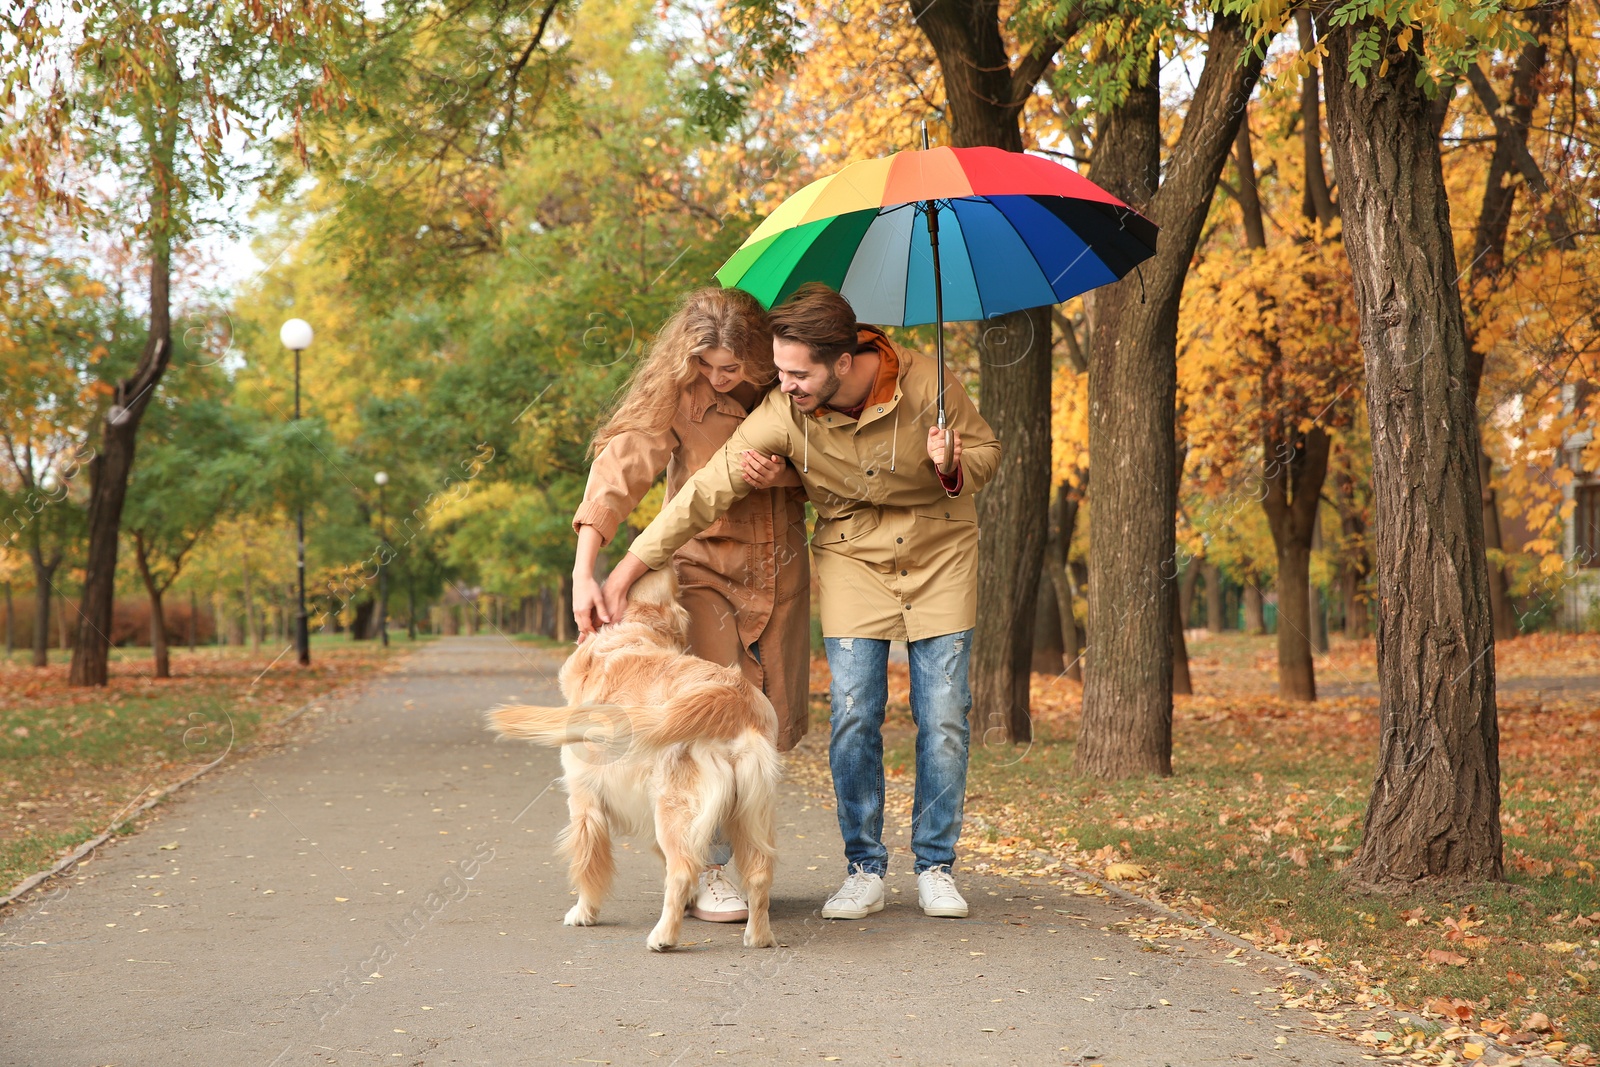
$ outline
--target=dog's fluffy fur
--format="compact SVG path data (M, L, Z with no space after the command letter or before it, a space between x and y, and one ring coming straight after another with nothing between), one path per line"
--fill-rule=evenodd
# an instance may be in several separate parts
M661 918L646 940L650 949L663 952L677 945L682 918L718 826L724 830L743 881L749 912L743 940L747 947L774 947L768 912L775 856L774 805L782 765L776 747L777 717L769 700L736 669L722 667L685 653L687 613L676 601L676 583L668 567L637 581L622 620L602 628L570 655L559 676L567 707L503 706L489 712L489 727L503 735L561 748L570 819L558 842L579 898L564 919L566 925L593 925L614 876L612 834L653 836L655 851L666 862L665 896Z

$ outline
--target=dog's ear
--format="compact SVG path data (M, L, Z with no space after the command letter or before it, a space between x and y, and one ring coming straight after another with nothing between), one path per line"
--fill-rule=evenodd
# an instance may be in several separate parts
M664 607L677 604L677 583L674 568L669 565L647 573L636 581L629 591L628 600L629 604L647 604Z

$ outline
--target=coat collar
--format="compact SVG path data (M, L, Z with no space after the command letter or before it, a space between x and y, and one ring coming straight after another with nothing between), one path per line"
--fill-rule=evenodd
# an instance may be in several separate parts
M716 392L703 375L697 373L693 382L685 391L684 402L684 412L690 420L696 423L702 422L707 412L714 408L721 413L739 419L747 418L749 412L733 396ZM758 390L758 403L761 396Z
M858 420L840 411L827 407L819 407L810 417L831 425L836 419L846 423L857 422L859 426L864 426L892 410L902 394L901 382L906 370L907 362L882 330L870 325L858 324L858 353L870 347L876 350L880 358L878 371Z

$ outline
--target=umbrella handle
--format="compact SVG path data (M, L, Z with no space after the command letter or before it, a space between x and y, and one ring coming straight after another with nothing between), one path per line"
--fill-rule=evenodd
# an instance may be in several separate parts
M941 474L950 475L955 470L954 451L954 430L943 425L944 421L941 416L940 422L944 438L944 457L938 467Z

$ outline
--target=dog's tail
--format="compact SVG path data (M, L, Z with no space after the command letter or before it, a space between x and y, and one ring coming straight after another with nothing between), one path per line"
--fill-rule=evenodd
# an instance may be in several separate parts
M552 747L590 742L611 746L634 735L634 715L640 710L610 704L583 704L574 706L505 705L494 708L487 715L488 728L506 737L517 738Z
M732 739L751 727L762 729L762 724L751 713L747 696L726 685L691 684L663 706L642 707L595 703L556 707L521 705L500 706L487 713L488 728L504 736L518 738L553 747L589 742L619 751L635 745L652 750L692 740ZM766 700L758 691L752 694L757 700Z

